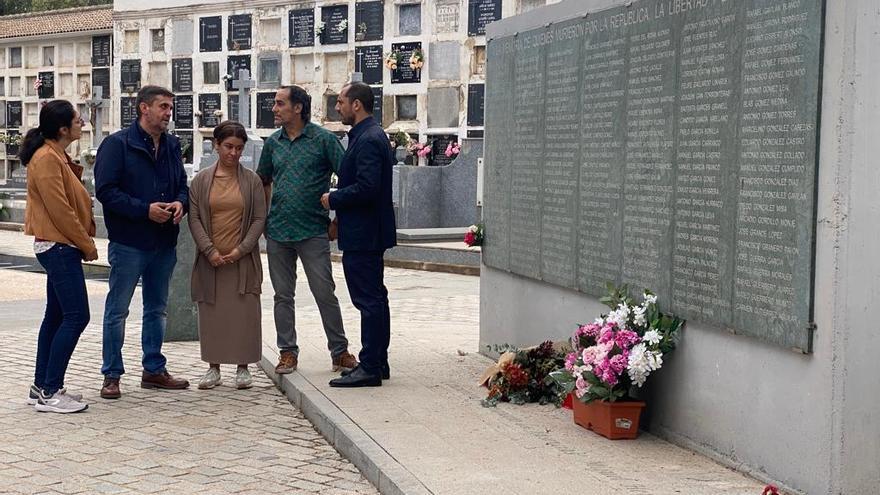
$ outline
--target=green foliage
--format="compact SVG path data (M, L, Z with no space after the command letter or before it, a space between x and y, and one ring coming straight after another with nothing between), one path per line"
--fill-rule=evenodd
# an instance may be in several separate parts
M499 374L489 380L488 386L489 390L488 397L481 402L484 407L493 407L499 402L510 402L516 404L532 403L536 402L542 405L552 402L558 406L565 397L554 380L550 379L550 374L564 365L564 353L555 349L552 342L547 341L538 346L528 349L520 349L506 344L494 346L494 350L500 354L512 351L515 355L513 361L505 365ZM486 346L492 351L492 347Z

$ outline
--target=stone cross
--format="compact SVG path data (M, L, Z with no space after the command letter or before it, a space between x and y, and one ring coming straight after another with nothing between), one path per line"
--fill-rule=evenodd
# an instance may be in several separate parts
M245 69L239 69L239 78L232 82L233 88L239 91L238 97L239 101L238 114L238 121L246 128L250 128L250 110L249 106L250 100L250 89L255 87L255 81L250 78L249 70Z
M92 123L93 129L93 136L92 145L96 148L100 145L103 139L103 119L104 109L110 108L111 101L107 99L103 99L103 88L100 86L92 86L92 99L86 100L86 104L92 109L93 115Z

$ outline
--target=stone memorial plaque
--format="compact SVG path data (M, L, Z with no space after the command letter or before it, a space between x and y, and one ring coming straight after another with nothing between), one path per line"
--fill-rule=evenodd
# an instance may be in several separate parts
M10 101L5 102L7 103L6 112L6 124L8 128L17 128L22 126L23 120L23 109L21 101Z
M189 92L193 91L193 63L191 58L181 58L177 59L172 59L172 91L177 92Z
M120 97L120 127L124 128L128 127L137 120L136 97Z
M231 120L240 122L239 117L239 99L238 95L228 95L227 101L228 119Z
M120 79L121 91L124 93L135 93L141 88L141 62L138 58L137 60L121 60Z
M477 126L484 126L485 90L485 84L468 84L467 113L467 125L476 127Z
M315 37L314 28L315 14L313 9L299 9L289 11L289 47L304 47L313 46Z
M218 115L214 112L221 111L221 95L216 93L205 93L199 95L199 111L201 114L199 127L204 128L212 128L217 126L222 119L222 115Z
M226 80L226 87L227 91L232 91L234 90L232 82L239 79L239 70L246 70L251 71L251 55L231 55L227 57L227 70L226 74L229 76Z
M384 1L365 1L355 3L355 41L375 41L383 39L384 29Z
M252 16L249 14L241 14L239 15L230 15L228 19L228 33L227 48L230 50L246 50L251 48L252 44Z
M374 97L374 102L373 117L378 124L382 125L383 113L383 91L382 87L371 87Z
M501 19L501 14L502 0L468 0L468 36L476 36L485 35L485 27L490 23Z
M392 51L397 51L402 55L399 63L397 69L392 71L391 83L400 83L419 83L421 80L421 70L414 71L410 68L409 61L412 54L415 50L421 50L421 42L413 42L409 43L392 43Z
M333 44L346 44L348 41L348 5L330 5L321 8L321 19L324 24L324 29L321 35L321 43L326 45Z
M172 20L172 37L171 56L190 56L193 52L193 35L194 25L192 19L188 18L178 18Z
M398 35L403 36L416 36L421 34L421 3L414 3L412 4L402 4L398 5Z
M194 136L192 131L179 131L175 130L173 134L179 139L183 161L186 164L193 164L193 154Z
M459 0L436 0L435 7L436 16L434 22L434 30L438 33L454 33L458 31L459 27L459 21L460 5Z
M91 65L94 67L108 67L112 66L112 38L109 34L105 36L96 36L92 37L92 48Z
M42 82L38 90L38 98L45 99L50 99L55 97L55 72L39 72L37 78Z
M488 42L489 66L486 88L486 169L484 215L488 234L482 256L487 265L597 296L603 295L605 282L626 283L635 291L650 287L672 313L808 353L812 344L812 301L822 10L821 0L773 3L643 0Z
M448 165L456 158L455 156L447 157L445 152L449 144L457 142L459 138L455 135L434 135L428 137L431 141L431 150L430 159L428 165L433 166L444 166Z
M384 65L383 54L381 44L374 46L360 46L355 48L355 70L363 75L363 82L367 84L383 84Z
M98 68L92 70L92 79L91 83L93 87L97 86L102 88L102 98L110 98L111 94L110 72L110 68Z
M203 17L199 19L199 48L200 52L217 52L222 50L222 16L212 16L210 17Z
M257 128L273 129L276 127L274 123L274 114L272 111L274 104L275 92L265 92L261 93L257 93Z
M173 117L176 129L194 129L194 118L193 95L176 95L174 98L174 102Z

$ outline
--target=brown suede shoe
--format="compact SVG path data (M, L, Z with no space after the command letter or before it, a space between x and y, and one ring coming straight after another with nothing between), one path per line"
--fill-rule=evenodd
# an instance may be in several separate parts
M173 378L167 371L157 374L152 374L145 371L142 374L141 387L147 389L173 389L177 390L181 389L185 389L189 387L189 382L185 379Z
M289 374L296 370L298 365L298 357L291 351L281 351L279 358L279 361L275 369L275 374Z
M105 377L100 393L101 398L108 399L117 399L121 397L121 393L119 383L119 378L115 378Z
M358 362L356 358L350 353L347 350L338 356L332 358L332 372L346 371L350 371L358 366Z

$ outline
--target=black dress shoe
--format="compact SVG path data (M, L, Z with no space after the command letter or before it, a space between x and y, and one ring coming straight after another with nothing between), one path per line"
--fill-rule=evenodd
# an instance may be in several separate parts
M352 372L342 377L331 380L328 384L332 387L344 387L348 388L361 387L373 387L382 385L382 380L380 376L367 373L361 366L355 368Z
M381 376L382 380L390 380L390 368L387 363L382 366L381 372ZM347 376L358 367L348 370L344 370L341 372L341 376Z

